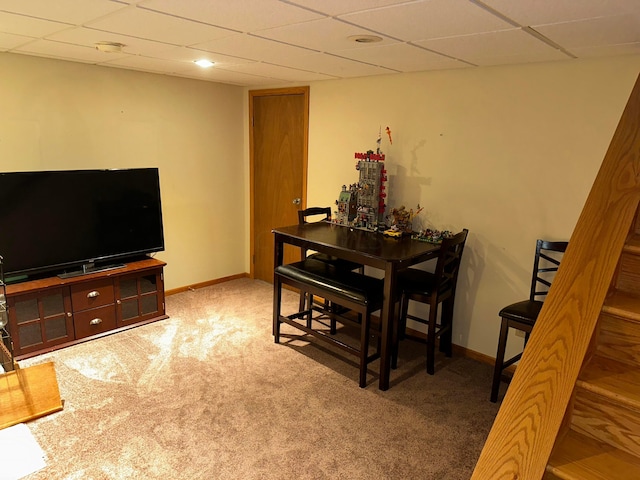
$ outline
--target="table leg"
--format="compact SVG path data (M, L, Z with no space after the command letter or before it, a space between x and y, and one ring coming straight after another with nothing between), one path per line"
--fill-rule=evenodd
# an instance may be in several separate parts
M385 268L383 304L381 314L381 350L379 388L381 390L388 390L389 386L393 330L395 306L395 289L397 268L394 263L388 263Z
M278 341L277 334L280 309L281 295L281 285L276 280L274 270L273 287L273 326L272 328L276 343ZM281 235L275 234L274 243L274 269L283 264L283 255L284 247Z

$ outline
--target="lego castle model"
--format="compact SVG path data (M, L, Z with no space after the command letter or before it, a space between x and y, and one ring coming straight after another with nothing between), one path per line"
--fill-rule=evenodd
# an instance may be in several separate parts
M360 228L375 230L384 225L384 217L386 193L384 184L387 180L384 164L385 154L369 151L365 153L354 153L357 160L356 168L359 172L359 180L357 184L353 184L348 187L344 184L337 200L337 210L334 215L334 222L338 224Z

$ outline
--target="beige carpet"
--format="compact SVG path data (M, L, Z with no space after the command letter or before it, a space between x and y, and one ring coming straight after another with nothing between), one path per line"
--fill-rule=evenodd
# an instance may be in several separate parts
M27 479L390 479L468 479L498 408L489 399L491 367L466 359L437 357L435 377L424 372L423 345L404 341L398 370L392 372L391 387L386 393L377 390L377 364L372 365L367 388L358 388L355 357L345 357L312 343L298 340L276 345L271 334L272 288L264 282L243 279L167 297L169 319L20 362L23 367L52 360L55 364L64 410L27 424L46 454L47 467ZM288 304L294 306L298 296L285 291Z

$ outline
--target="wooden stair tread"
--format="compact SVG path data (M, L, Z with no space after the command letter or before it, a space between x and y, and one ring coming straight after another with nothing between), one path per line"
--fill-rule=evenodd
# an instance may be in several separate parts
M640 458L631 455L606 444L571 430L569 430L562 440L555 446L546 468L548 472L563 480L637 480L640 476Z
M607 297L602 308L603 312L608 314L618 316L630 320L640 322L640 297L619 291L615 291Z
M598 355L595 355L589 362L580 374L577 385L590 391L607 397L628 407L636 409L640 412L640 370L618 361Z
M640 256L640 235L634 233L634 234L629 237L626 242L623 248L624 252L632 253Z

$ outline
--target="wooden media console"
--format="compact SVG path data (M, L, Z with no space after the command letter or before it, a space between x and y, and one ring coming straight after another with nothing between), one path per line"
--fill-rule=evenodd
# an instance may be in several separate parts
M150 258L130 262L119 268L67 278L62 278L55 276L8 285L6 289L9 323L7 327L13 342L15 359L19 360L137 326L166 318L163 273L164 262Z

